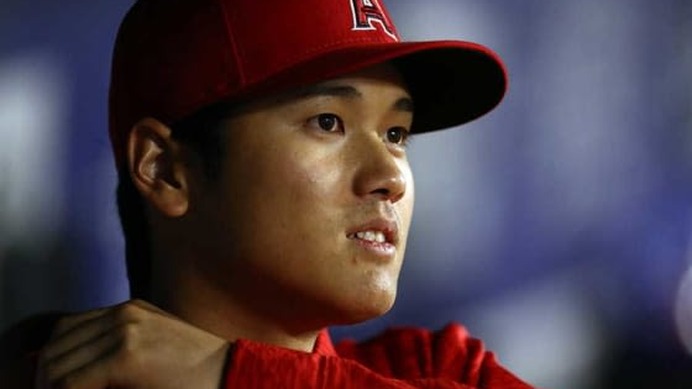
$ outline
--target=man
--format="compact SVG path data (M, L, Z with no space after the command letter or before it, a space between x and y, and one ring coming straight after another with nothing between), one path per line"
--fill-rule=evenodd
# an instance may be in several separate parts
M333 388L527 388L457 324L436 333L416 329L394 330L363 344L348 342L333 346L325 330L329 325L357 323L385 314L393 304L413 208L413 178L405 153L409 135L465 123L490 111L503 97L506 80L504 67L496 55L484 47L464 42L402 43L382 4L375 0L140 0L131 8L118 33L113 62L110 103L110 132L119 178L118 201L127 247L128 273L134 300L117 306L63 317L48 329L25 325L23 334L51 333L48 340L31 338L42 347L35 357L37 371L27 369L38 387L85 388Z

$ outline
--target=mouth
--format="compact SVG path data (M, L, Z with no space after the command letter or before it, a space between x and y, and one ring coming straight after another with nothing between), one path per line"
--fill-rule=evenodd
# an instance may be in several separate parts
M379 243L392 243L387 241L387 237L385 235L383 231L377 231L370 230L366 231L361 231L348 235L348 239L357 239Z
M377 219L365 224L350 230L347 234L347 238L355 242L360 246L379 255L390 256L395 253L398 243L398 228L397 223L383 219Z

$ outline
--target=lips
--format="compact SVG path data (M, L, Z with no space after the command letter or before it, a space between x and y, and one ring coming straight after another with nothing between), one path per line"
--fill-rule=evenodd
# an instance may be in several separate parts
M357 240L379 244L384 244L396 246L398 243L398 233L399 229L397 223L391 220L380 218L370 221L362 225L350 229L347 233L347 239Z
M386 243L386 238L384 233L380 231L365 231L363 232L358 232L349 236L350 239L360 239L380 243Z

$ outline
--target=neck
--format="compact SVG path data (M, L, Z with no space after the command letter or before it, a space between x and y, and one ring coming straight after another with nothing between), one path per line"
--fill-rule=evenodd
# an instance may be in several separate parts
M297 328L279 318L270 316L258 309L259 302L244 301L248 299L233 293L225 288L215 288L212 281L196 277L193 269L182 270L178 267L177 275L184 274L184 276L155 279L152 286L152 302L163 309L200 328L230 341L234 341L242 338L301 351L309 352L313 350L317 336L321 328Z

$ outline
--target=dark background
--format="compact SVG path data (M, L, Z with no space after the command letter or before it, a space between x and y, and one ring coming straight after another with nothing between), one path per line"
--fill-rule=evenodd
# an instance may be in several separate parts
M692 2L685 0L608 0L555 1L539 0L390 0L386 3L402 35L408 39L454 38L482 42L500 53L509 67L511 82L507 97L497 111L463 128L413 138L411 157L416 177L417 204L397 307L383 319L355 327L334 329L335 336L367 336L387 325L412 324L437 328L452 320L461 321L499 355L502 362L528 381L547 388L692 388L692 254ZM127 299L122 243L114 202L115 174L107 138L106 103L110 53L117 26L131 0L2 0L0 7L0 330L35 311L85 309Z

